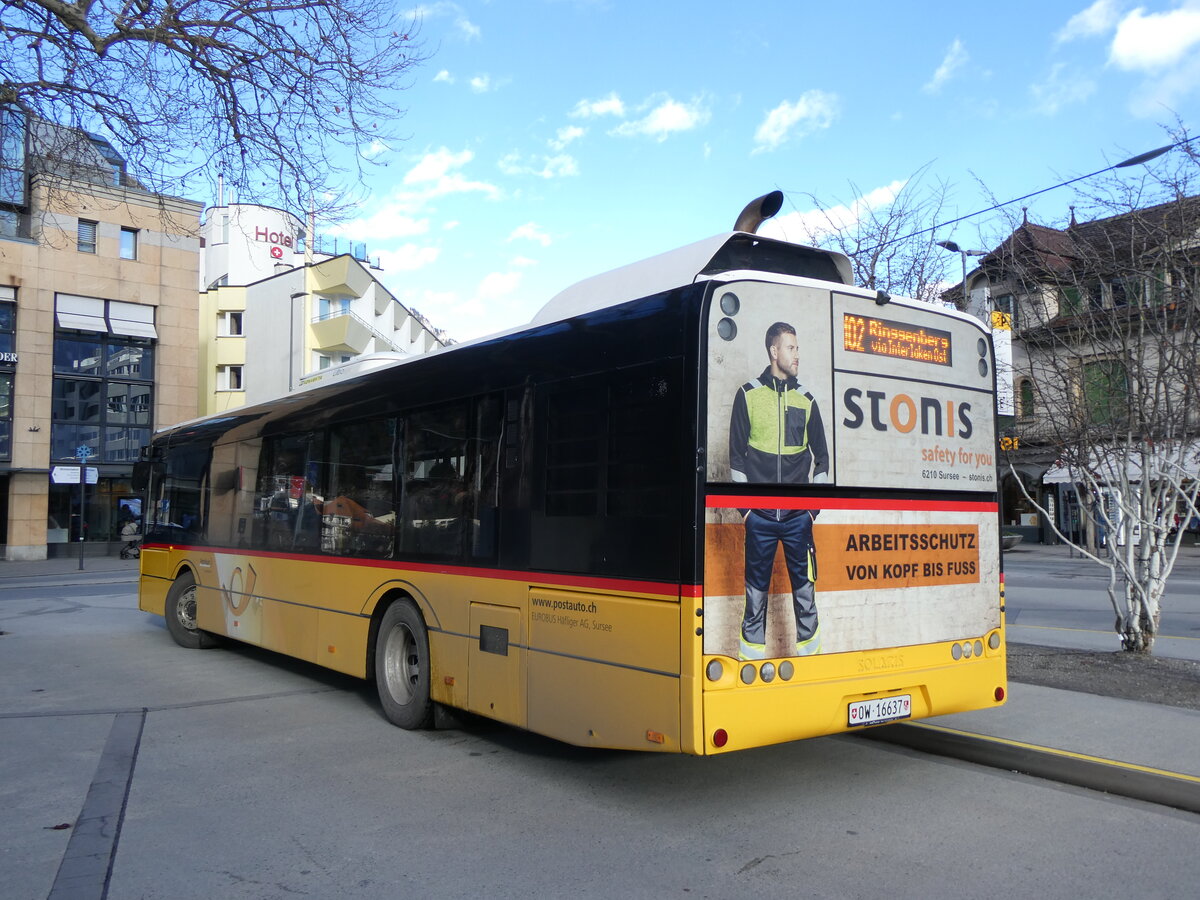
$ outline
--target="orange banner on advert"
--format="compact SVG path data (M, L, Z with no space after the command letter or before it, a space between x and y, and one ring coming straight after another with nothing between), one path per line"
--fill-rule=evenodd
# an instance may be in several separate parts
M980 578L979 529L976 525L825 525L817 523L813 531L819 569L818 592L979 583Z

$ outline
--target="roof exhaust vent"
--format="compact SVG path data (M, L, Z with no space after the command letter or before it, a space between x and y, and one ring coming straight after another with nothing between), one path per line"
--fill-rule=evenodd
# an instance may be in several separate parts
M753 200L742 211L734 224L733 231L754 234L764 221L776 215L782 206L784 196L781 191L776 190Z

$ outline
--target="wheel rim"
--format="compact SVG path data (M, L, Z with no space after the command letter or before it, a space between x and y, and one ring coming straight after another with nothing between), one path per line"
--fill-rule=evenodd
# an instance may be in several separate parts
M410 702L414 696L420 675L420 656L415 638L411 631L403 625L395 625L387 637L384 654L384 671L387 688L394 699L402 705Z
M196 589L193 585L183 592L176 604L176 616L180 625L188 631L193 631L197 629L196 618Z

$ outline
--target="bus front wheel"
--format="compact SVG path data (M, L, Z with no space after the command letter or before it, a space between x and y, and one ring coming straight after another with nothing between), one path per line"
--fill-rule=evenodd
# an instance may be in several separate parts
M391 605L385 612L380 623L375 646L375 671L377 690L385 716L395 725L409 730L427 728L431 724L433 709L430 697L430 656L427 630L419 611L410 601L402 600Z
M177 644L189 649L208 649L216 646L217 642L213 635L199 629L196 623L197 587L194 576L188 571L177 578L170 590L166 599L164 613L168 631Z

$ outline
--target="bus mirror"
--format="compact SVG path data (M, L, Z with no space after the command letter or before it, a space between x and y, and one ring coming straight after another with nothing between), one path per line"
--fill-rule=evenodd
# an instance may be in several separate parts
M144 493L147 489L152 475L160 478L165 467L161 463L155 463L148 461L139 461L134 463L131 482L133 491Z

